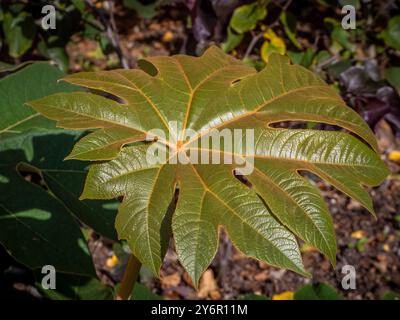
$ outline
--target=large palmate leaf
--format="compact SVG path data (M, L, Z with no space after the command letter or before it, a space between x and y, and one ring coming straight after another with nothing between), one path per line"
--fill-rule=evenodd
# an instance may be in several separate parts
M356 112L346 106L337 93L311 72L299 66L290 65L286 57L272 54L266 68L257 74L253 69L225 54L218 48L212 47L200 58L179 55L170 57L153 57L141 62L141 69L108 71L76 74L63 78L67 82L109 94L112 99L93 93L60 93L28 103L37 111L49 118L57 121L58 126L70 129L96 129L77 143L68 158L101 162L91 165L81 199L108 199L124 196L115 222L119 237L127 240L134 254L147 266L158 274L172 230L179 259L196 283L213 258L217 250L219 227L224 228L237 248L247 255L265 261L271 265L286 268L306 275L296 239L296 235L323 253L335 264L336 244L332 220L318 189L298 172L307 171L314 173L358 201L372 213L373 208L370 198L361 185L377 185L386 177L387 169L376 153L376 143L373 134ZM274 128L271 124L291 120L327 123L341 127L354 134L313 130ZM230 149L217 143L207 147L197 142L209 139L216 130L242 129L243 140L233 140L234 147ZM199 153L221 160L219 164L193 161L192 154ZM167 161L155 161L150 155L156 145ZM224 161L226 156L234 156L235 162ZM246 174L246 179L236 179L239 174ZM180 191L174 208L176 191Z

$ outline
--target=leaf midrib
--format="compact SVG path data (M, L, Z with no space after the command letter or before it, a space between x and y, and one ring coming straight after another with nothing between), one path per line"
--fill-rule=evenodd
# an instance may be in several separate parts
M146 224L145 228L146 232L146 236L147 244L150 254L149 254L151 261L153 272L158 275L158 271L155 265L154 260L152 247L150 241L150 237L148 232L149 228L149 218L150 214L149 209L150 200L154 192L154 189L160 174L161 170L164 166L165 165L163 165L159 167L153 182L151 189L146 206L145 218ZM125 232L125 230L128 225L131 221L134 216L132 215L131 215L128 220L125 224L123 228L123 232ZM131 173L136 173L140 171L145 171L143 170L136 170L138 171L130 172ZM161 257L159 257L160 259L161 261Z
M294 90L287 91L279 95L274 97L258 106L254 110L245 112L229 120L221 122L220 124L216 125L209 129L205 130L194 137L188 140L184 145L189 144L199 139L203 136L209 133L214 129L218 129L235 122L251 116L255 114L265 107L271 104L280 99L292 94L295 94L301 91L319 88L327 89L327 85L312 85L308 86L292 89ZM337 101L344 105L342 101L337 97ZM324 95L323 98L327 98ZM316 96L315 99L319 99ZM238 96L241 97L241 95Z
M7 132L11 129L18 126L19 125L36 117L40 115L39 113L34 113L27 117L16 122L5 128L1 130L0 129L0 134L6 133Z
M279 157L275 156L259 155L252 154L244 156L243 154L214 149L198 148L189 148L186 150L194 150L210 152L216 152L224 154L230 154L228 155L238 156L245 160L246 160L246 157L250 157L263 159L274 160L283 160L289 162L302 164L321 165L326 165L339 167L342 166L355 167L376 168L375 166L369 165L356 164L342 163L339 164L330 162L321 162L305 160L304 161L291 158ZM309 169L307 165L304 169ZM301 170L302 168L300 167L296 170Z

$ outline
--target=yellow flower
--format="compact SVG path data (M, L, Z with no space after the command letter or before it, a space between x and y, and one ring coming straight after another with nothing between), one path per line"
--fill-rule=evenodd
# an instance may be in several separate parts
M293 300L294 296L294 292L290 291L286 291L279 294L273 296L272 299L273 300Z
M392 161L399 162L400 160L400 151L393 151L389 153L388 159Z
M112 268L116 266L119 262L118 256L114 255L113 256L107 259L106 261L106 265L108 268Z
M162 38L162 41L165 42L171 42L174 38L174 34L170 31L166 31L168 32L165 32Z
M362 230L358 230L354 232L351 235L352 238L356 239L360 239L365 237L365 232Z

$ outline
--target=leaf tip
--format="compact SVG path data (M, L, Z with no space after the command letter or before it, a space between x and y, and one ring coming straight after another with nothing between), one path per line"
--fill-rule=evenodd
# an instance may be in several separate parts
M330 260L331 264L334 269L336 268L337 263L336 258L336 254L333 259L331 257Z
M62 160L66 161L71 160L82 160L74 154L74 150L73 150Z
M312 277L312 274L311 273L306 271L307 270L303 270L300 274L309 279L313 278Z
M35 108L35 102L38 100L30 100L32 101L28 101L24 103L24 105L29 107L31 108Z
M83 191L79 198L79 200L82 200L80 201L88 199L87 194L86 196L85 191Z

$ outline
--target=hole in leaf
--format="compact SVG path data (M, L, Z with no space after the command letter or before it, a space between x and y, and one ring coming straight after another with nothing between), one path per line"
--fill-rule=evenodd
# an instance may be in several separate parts
M123 99L119 97L104 91L96 89L90 89L90 92L96 94L114 101L118 103L123 105L127 105L129 103Z
M238 180L245 185L250 188L252 188L252 185L248 179L237 170L233 170L233 174L237 180Z
M238 84L242 79L240 77L239 79L235 79L235 80L231 82L231 85L232 87Z
M158 73L158 71L156 67L150 62L144 59L142 59L138 61L138 64L139 68L151 76L155 77Z

